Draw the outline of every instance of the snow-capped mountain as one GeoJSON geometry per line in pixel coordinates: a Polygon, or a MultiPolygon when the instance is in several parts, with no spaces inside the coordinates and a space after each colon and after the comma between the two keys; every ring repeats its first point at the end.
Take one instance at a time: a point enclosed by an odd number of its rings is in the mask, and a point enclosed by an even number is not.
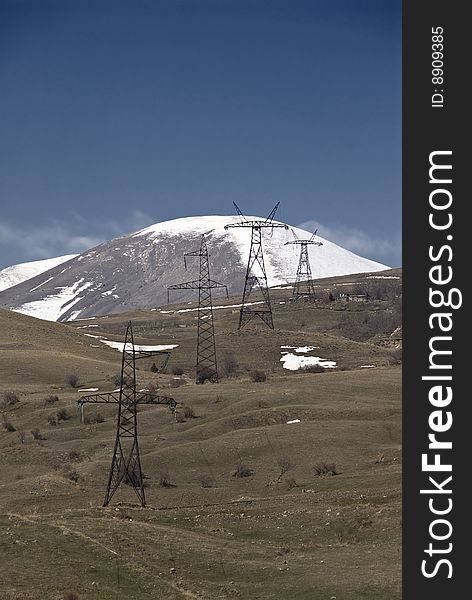
{"type": "MultiPolygon", "coordinates": [[[[182,218],[158,223],[134,233],[106,242],[13,288],[0,292],[0,305],[42,319],[64,321],[96,315],[115,313],[128,310],[161,306],[167,302],[167,287],[176,283],[198,279],[198,258],[189,263],[188,271],[184,270],[183,254],[200,248],[201,235],[205,233],[210,256],[211,278],[227,285],[230,293],[239,293],[242,289],[250,247],[251,230],[247,228],[223,229],[226,224],[239,222],[239,218],[232,216],[199,216],[182,218]]],[[[317,238],[323,246],[309,246],[310,261],[314,278],[384,270],[387,266],[356,255],[327,240],[317,238]]],[[[294,239],[290,229],[274,228],[263,233],[264,255],[269,287],[292,282],[296,273],[300,250],[299,246],[283,244],[294,239]]],[[[312,233],[296,228],[292,228],[299,239],[308,239],[312,233]]],[[[174,296],[176,300],[195,299],[194,291],[174,296]]],[[[247,217],[249,221],[260,217],[247,217]]]]}
{"type": "Polygon", "coordinates": [[[7,267],[0,271],[0,291],[7,289],[34,277],[38,276],[44,272],[49,270],[58,265],[68,261],[79,255],[76,254],[71,254],[53,258],[17,264],[7,267]]]}

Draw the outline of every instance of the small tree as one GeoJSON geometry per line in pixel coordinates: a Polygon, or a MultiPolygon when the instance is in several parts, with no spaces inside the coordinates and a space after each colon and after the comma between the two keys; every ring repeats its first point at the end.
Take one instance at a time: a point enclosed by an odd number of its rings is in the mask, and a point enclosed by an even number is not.
{"type": "Polygon", "coordinates": [[[77,374],[75,373],[70,373],[66,375],[66,383],[72,387],[72,388],[76,388],[78,384],[79,379],[77,374]]]}
{"type": "Polygon", "coordinates": [[[277,483],[280,482],[281,478],[289,471],[293,469],[294,465],[290,459],[290,458],[286,456],[283,456],[279,458],[277,462],[280,472],[277,478],[277,483]]]}

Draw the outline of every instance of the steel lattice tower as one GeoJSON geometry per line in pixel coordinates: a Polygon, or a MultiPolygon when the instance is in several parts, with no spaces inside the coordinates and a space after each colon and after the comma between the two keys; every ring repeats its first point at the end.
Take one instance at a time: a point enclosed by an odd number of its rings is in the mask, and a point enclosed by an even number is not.
{"type": "Polygon", "coordinates": [[[117,428],[113,455],[103,507],[108,506],[113,496],[122,483],[127,483],[133,487],[140,501],[142,507],[146,504],[138,441],[137,416],[137,404],[165,404],[174,411],[177,405],[173,398],[160,396],[147,392],[136,392],[136,360],[143,358],[159,356],[163,357],[163,364],[161,369],[166,365],[170,356],[170,351],[150,350],[143,350],[134,345],[132,326],[130,321],[127,327],[122,356],[121,381],[119,391],[105,394],[97,394],[81,397],[78,401],[79,406],[82,410],[82,423],[84,403],[118,403],[117,428]]]}
{"type": "Polygon", "coordinates": [[[211,290],[217,288],[225,288],[227,298],[228,294],[227,286],[211,279],[209,267],[209,256],[205,236],[202,235],[200,249],[184,254],[184,263],[187,270],[187,257],[199,257],[200,263],[199,279],[192,281],[173,285],[168,287],[168,303],[170,290],[187,289],[198,289],[199,294],[198,303],[198,323],[196,365],[196,383],[203,383],[207,380],[218,384],[218,376],[213,314],[211,290]]]}
{"type": "Polygon", "coordinates": [[[292,296],[292,301],[303,300],[313,302],[315,301],[315,292],[308,252],[308,245],[315,245],[319,246],[323,245],[322,242],[314,241],[317,231],[316,229],[310,239],[300,240],[292,229],[295,240],[286,242],[285,245],[300,245],[300,255],[295,282],[293,287],[292,296]]]}
{"type": "Polygon", "coordinates": [[[269,215],[265,220],[262,219],[249,221],[244,216],[234,201],[233,203],[241,219],[240,223],[234,223],[226,225],[224,229],[240,227],[244,227],[251,228],[251,242],[246,274],[243,294],[240,311],[240,315],[238,329],[243,327],[257,315],[269,328],[274,329],[272,311],[263,254],[262,239],[262,230],[265,228],[283,228],[288,229],[287,225],[273,222],[273,218],[280,203],[277,203],[269,215]],[[263,301],[256,309],[249,305],[249,298],[254,288],[259,289],[262,295],[263,301]]]}

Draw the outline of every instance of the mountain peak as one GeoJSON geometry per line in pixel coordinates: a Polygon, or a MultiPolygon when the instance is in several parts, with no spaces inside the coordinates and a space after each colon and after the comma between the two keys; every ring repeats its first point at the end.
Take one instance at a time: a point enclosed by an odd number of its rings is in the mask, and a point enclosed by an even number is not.
{"type": "MultiPolygon", "coordinates": [[[[161,222],[101,244],[68,261],[64,266],[60,264],[12,288],[0,292],[0,305],[40,318],[63,321],[142,308],[153,308],[166,303],[168,285],[198,278],[198,266],[189,266],[189,272],[184,271],[183,254],[195,250],[199,245],[199,239],[202,234],[208,234],[208,245],[212,278],[228,285],[229,293],[241,293],[250,247],[251,233],[245,228],[224,229],[225,225],[240,222],[240,217],[218,215],[187,217],[161,222]]],[[[308,250],[314,279],[348,274],[386,270],[387,266],[356,255],[327,240],[317,237],[323,246],[311,246],[308,250]]],[[[294,238],[290,229],[276,228],[265,233],[263,243],[266,272],[269,286],[291,283],[295,279],[300,251],[296,245],[283,245],[294,238]]],[[[299,240],[310,237],[311,232],[292,227],[299,240]]],[[[261,220],[261,217],[248,216],[247,220],[261,220]]],[[[184,299],[194,298],[190,293],[184,299]]]]}

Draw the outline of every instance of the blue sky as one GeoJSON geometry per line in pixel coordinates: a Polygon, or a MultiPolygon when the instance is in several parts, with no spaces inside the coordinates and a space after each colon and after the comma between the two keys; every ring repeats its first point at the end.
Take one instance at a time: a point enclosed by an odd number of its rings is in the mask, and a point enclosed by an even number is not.
{"type": "Polygon", "coordinates": [[[266,215],[277,201],[281,202],[279,218],[293,225],[319,226],[320,234],[355,252],[393,266],[401,265],[401,2],[397,0],[45,0],[0,0],[0,266],[84,250],[102,241],[156,222],[188,215],[233,214],[233,199],[248,214],[266,215]]]}

